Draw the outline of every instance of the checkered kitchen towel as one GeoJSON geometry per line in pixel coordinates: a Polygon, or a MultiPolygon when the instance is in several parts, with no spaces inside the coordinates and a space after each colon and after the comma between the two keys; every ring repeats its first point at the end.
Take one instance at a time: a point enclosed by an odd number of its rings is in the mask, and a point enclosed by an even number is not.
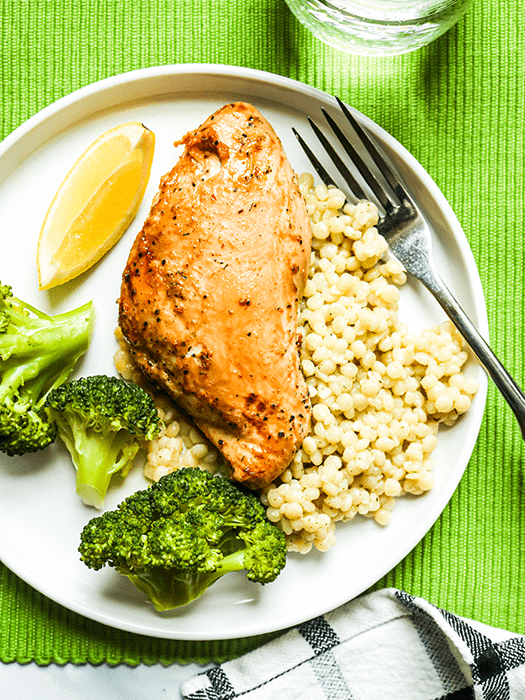
{"type": "Polygon", "coordinates": [[[459,617],[437,608],[426,601],[395,589],[385,589],[361,597],[330,613],[307,622],[254,651],[187,680],[181,687],[184,700],[228,700],[238,698],[251,700],[525,700],[525,636],[520,636],[459,617]]]}

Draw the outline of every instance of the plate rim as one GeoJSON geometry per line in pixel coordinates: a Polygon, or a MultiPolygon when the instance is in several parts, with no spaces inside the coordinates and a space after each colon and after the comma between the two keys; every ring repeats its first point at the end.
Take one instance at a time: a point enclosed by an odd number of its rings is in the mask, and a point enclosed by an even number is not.
{"type": "MultiPolygon", "coordinates": [[[[37,112],[8,135],[0,144],[0,167],[5,160],[9,161],[26,138],[33,142],[38,141],[39,130],[58,115],[68,114],[84,102],[95,98],[101,93],[123,87],[121,98],[113,101],[112,105],[116,107],[140,98],[127,94],[125,88],[139,82],[184,75],[189,76],[214,76],[260,82],[283,90],[302,93],[316,98],[335,102],[335,98],[323,91],[297,80],[262,70],[222,64],[194,63],[183,63],[141,68],[107,77],[84,86],[60,98],[37,112]]],[[[350,105],[350,109],[363,124],[394,149],[416,174],[439,204],[440,209],[446,213],[447,222],[462,234],[454,239],[464,257],[470,260],[476,272],[475,278],[469,280],[473,288],[473,301],[475,308],[478,328],[485,339],[488,340],[488,316],[482,287],[476,263],[464,231],[446,198],[426,170],[401,143],[371,119],[350,105]]],[[[1,559],[5,565],[29,584],[54,601],[85,617],[124,631],[165,639],[210,640],[238,638],[239,634],[207,634],[175,631],[172,635],[165,630],[147,630],[133,622],[127,624],[103,614],[97,614],[64,595],[58,597],[45,587],[39,587],[18,572],[16,567],[1,559]]],[[[424,533],[407,539],[401,556],[393,566],[397,565],[418,543],[436,523],[457,487],[464,473],[464,468],[456,479],[451,482],[435,509],[439,511],[424,533]]],[[[472,454],[480,429],[486,402],[488,381],[481,381],[477,398],[476,418],[477,431],[470,437],[472,454]]],[[[245,638],[286,629],[275,624],[243,633],[245,638]]],[[[22,163],[39,147],[44,145],[44,141],[28,151],[23,149],[17,165],[22,163]]],[[[286,627],[301,623],[310,618],[310,612],[306,618],[299,617],[287,623],[286,627]]],[[[318,607],[311,616],[329,612],[325,606],[318,607]]],[[[366,579],[362,593],[376,581],[375,576],[373,581],[366,579]]],[[[348,598],[337,602],[329,610],[348,602],[348,598]]],[[[91,110],[83,118],[92,117],[98,110],[91,110]]],[[[72,126],[83,117],[67,123],[72,126]]]]}

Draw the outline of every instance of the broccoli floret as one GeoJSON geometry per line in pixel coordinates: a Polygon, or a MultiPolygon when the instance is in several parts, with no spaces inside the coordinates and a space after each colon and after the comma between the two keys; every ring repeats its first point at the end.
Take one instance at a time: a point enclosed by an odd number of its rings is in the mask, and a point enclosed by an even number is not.
{"type": "Polygon", "coordinates": [[[197,468],[182,468],[163,477],[151,486],[128,497],[118,507],[90,520],[82,530],[80,549],[81,559],[87,566],[96,570],[108,565],[129,578],[152,602],[158,611],[167,610],[184,605],[199,597],[218,579],[229,572],[244,571],[249,580],[263,584],[274,581],[286,564],[286,544],[283,532],[267,520],[264,507],[254,494],[243,490],[228,479],[197,468]]]}
{"type": "Polygon", "coordinates": [[[13,296],[11,286],[0,285],[0,450],[10,455],[19,455],[45,448],[56,439],[57,429],[44,408],[47,395],[54,388],[66,381],[78,359],[84,354],[89,345],[93,320],[92,304],[90,303],[72,311],[54,316],[50,316],[13,296]]]}
{"type": "Polygon", "coordinates": [[[0,408],[0,451],[12,456],[25,454],[43,449],[56,440],[57,432],[57,427],[55,423],[50,421],[45,411],[33,409],[31,402],[20,400],[15,403],[9,403],[5,406],[0,408]]]}
{"type": "Polygon", "coordinates": [[[119,471],[122,476],[126,476],[139,449],[145,442],[154,438],[160,431],[158,413],[151,396],[138,386],[115,376],[95,375],[66,383],[50,392],[45,403],[50,416],[57,424],[59,434],[71,456],[76,469],[76,491],[85,504],[98,508],[102,507],[113,474],[119,471]]]}

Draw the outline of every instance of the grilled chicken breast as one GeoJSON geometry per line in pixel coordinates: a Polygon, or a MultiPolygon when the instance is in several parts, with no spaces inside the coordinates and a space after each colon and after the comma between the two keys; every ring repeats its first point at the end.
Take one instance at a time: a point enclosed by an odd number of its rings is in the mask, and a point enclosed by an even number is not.
{"type": "Polygon", "coordinates": [[[307,278],[311,236],[309,221],[296,178],[273,129],[256,109],[245,102],[225,105],[175,145],[184,145],[184,152],[174,168],[162,178],[149,215],[135,241],[123,275],[119,309],[119,324],[138,365],[151,380],[167,392],[189,415],[232,465],[232,478],[257,489],[274,480],[287,467],[309,429],[311,407],[298,359],[296,308],[307,278]]]}

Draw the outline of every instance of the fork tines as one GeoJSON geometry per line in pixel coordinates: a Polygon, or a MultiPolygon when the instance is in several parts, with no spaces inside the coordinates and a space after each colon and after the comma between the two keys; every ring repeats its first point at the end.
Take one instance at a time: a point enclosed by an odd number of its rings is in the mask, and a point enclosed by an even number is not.
{"type": "MultiPolygon", "coordinates": [[[[320,108],[328,124],[359,173],[387,215],[392,215],[396,208],[364,160],[336,121],[325,109],[320,108]]],[[[375,165],[385,181],[402,204],[410,206],[410,200],[404,189],[362,127],[344,103],[336,97],[340,109],[353,131],[375,165]]],[[[359,200],[369,198],[364,191],[327,137],[312,119],[307,117],[311,127],[319,141],[355,197],[359,200]]],[[[310,161],[322,180],[327,186],[336,184],[308,145],[297,131],[293,129],[295,135],[310,161]]]]}
{"type": "Polygon", "coordinates": [[[312,164],[322,181],[327,187],[332,186],[336,187],[336,185],[331,177],[304,140],[294,127],[292,127],[292,131],[297,139],[303,150],[312,164]]]}

